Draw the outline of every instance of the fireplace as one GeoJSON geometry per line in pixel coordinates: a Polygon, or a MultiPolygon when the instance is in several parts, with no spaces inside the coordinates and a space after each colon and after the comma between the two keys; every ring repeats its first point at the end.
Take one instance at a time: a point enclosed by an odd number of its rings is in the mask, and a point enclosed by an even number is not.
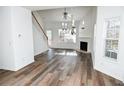
{"type": "Polygon", "coordinates": [[[80,44],[80,50],[87,51],[88,43],[86,42],[81,41],[80,44]]]}

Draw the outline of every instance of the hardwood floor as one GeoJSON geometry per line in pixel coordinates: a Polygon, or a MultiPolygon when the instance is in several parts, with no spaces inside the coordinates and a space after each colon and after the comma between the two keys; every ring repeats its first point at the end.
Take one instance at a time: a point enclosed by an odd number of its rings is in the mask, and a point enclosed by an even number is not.
{"type": "Polygon", "coordinates": [[[93,69],[92,63],[91,56],[90,54],[85,54],[81,53],[71,50],[52,49],[51,49],[50,50],[42,54],[35,57],[36,62],[35,62],[20,70],[16,72],[8,71],[4,70],[0,70],[0,85],[14,85],[12,86],[21,85],[25,85],[29,86],[30,85],[35,86],[33,85],[42,86],[78,86],[99,85],[108,85],[112,86],[117,85],[123,85],[123,83],[122,82],[104,74],[97,71],[93,69]]]}

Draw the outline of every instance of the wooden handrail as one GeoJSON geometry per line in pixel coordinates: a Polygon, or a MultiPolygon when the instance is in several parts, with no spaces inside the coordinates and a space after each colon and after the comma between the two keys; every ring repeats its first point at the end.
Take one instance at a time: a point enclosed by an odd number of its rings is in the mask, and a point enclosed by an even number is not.
{"type": "Polygon", "coordinates": [[[32,15],[39,26],[41,30],[47,39],[48,41],[48,38],[45,32],[40,24],[35,16],[33,12],[32,11],[32,15]]]}

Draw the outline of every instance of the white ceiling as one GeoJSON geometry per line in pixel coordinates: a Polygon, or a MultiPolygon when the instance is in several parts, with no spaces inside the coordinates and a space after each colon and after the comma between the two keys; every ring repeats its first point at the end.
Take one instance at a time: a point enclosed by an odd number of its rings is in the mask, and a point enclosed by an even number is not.
{"type": "MultiPolygon", "coordinates": [[[[63,15],[64,9],[65,7],[62,8],[58,7],[60,8],[56,7],[59,9],[55,9],[43,10],[38,11],[38,12],[44,21],[48,21],[46,22],[53,21],[63,21],[63,15]]],[[[78,21],[83,19],[83,17],[85,17],[90,11],[91,13],[91,11],[93,7],[91,6],[80,6],[78,7],[67,7],[67,11],[68,13],[73,15],[75,21],[78,21]]]]}
{"type": "Polygon", "coordinates": [[[25,7],[27,9],[34,11],[38,10],[42,10],[51,9],[62,8],[66,6],[22,6],[25,7]]]}

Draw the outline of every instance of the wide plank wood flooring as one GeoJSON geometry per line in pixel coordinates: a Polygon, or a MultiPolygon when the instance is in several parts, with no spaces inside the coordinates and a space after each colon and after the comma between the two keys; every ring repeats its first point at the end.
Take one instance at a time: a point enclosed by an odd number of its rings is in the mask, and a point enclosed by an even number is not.
{"type": "Polygon", "coordinates": [[[0,70],[0,85],[3,86],[5,85],[10,86],[10,85],[15,86],[24,86],[22,85],[30,86],[28,85],[35,86],[75,86],[96,86],[100,85],[102,86],[107,85],[112,86],[119,85],[123,85],[123,83],[122,82],[104,74],[93,69],[92,60],[91,61],[91,56],[90,54],[86,54],[74,51],[75,50],[70,50],[54,49],[50,49],[50,50],[39,55],[35,57],[35,62],[16,72],[4,70],[0,70]]]}

